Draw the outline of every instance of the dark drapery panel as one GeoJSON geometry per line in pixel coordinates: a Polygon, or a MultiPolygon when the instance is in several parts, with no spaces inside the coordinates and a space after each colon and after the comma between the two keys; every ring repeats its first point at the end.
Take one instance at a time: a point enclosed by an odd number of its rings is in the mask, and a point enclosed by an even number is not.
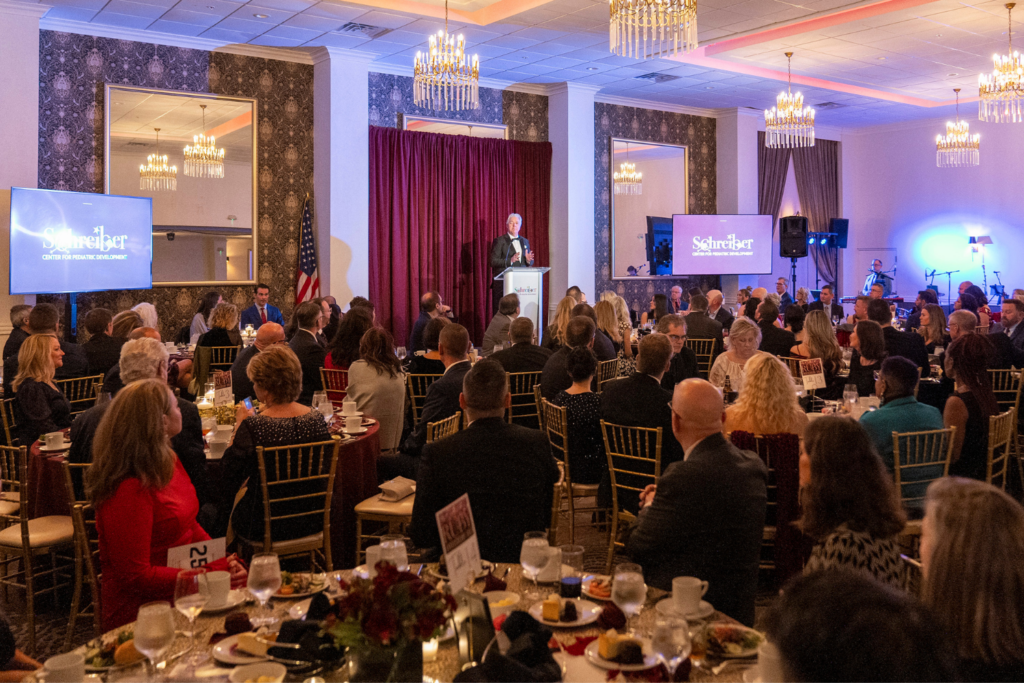
{"type": "Polygon", "coordinates": [[[786,182],[791,154],[790,149],[770,149],[765,146],[765,132],[758,132],[758,169],[759,213],[773,215],[773,235],[781,204],[786,182]]]}
{"type": "Polygon", "coordinates": [[[469,331],[472,339],[478,343],[491,316],[489,250],[492,240],[504,232],[508,213],[517,212],[523,216],[523,236],[529,239],[539,267],[549,265],[548,232],[551,155],[551,143],[537,143],[434,134],[370,126],[369,245],[370,297],[376,306],[378,320],[392,331],[398,345],[404,342],[418,313],[419,296],[430,290],[438,290],[469,331]]]}
{"type": "MultiPolygon", "coordinates": [[[[813,147],[793,150],[794,169],[802,214],[808,218],[810,232],[828,232],[830,219],[840,217],[838,176],[839,158],[839,142],[818,139],[813,147]]],[[[827,283],[836,284],[838,272],[838,248],[830,245],[813,245],[810,251],[819,274],[827,283]]]]}

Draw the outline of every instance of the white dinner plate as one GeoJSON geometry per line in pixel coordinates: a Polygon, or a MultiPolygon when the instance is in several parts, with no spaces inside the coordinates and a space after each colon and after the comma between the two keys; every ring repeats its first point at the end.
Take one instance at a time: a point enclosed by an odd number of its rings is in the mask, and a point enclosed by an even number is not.
{"type": "MultiPolygon", "coordinates": [[[[311,584],[311,589],[301,593],[297,592],[287,595],[276,593],[272,595],[273,598],[284,599],[288,600],[308,597],[326,590],[328,586],[327,576],[323,572],[316,575],[320,580],[320,584],[311,584]]],[[[310,573],[292,573],[296,576],[301,575],[308,576],[310,573]]]]}
{"type": "Polygon", "coordinates": [[[659,661],[656,655],[654,655],[651,647],[651,643],[649,639],[641,639],[644,659],[643,664],[638,664],[628,665],[606,660],[599,656],[599,641],[595,640],[587,646],[584,653],[588,661],[602,669],[609,670],[618,670],[626,672],[639,671],[651,668],[658,665],[659,661]]]}
{"type": "Polygon", "coordinates": [[[655,607],[658,614],[668,617],[681,617],[688,620],[695,620],[704,619],[710,616],[714,613],[715,609],[708,601],[701,600],[697,611],[689,614],[680,614],[675,607],[670,594],[668,597],[658,602],[655,607]]]}
{"type": "Polygon", "coordinates": [[[707,652],[709,657],[724,659],[739,659],[757,656],[759,647],[765,640],[764,634],[751,628],[742,625],[719,622],[708,625],[705,636],[708,643],[707,652]],[[745,649],[737,649],[732,652],[726,652],[722,647],[712,646],[711,640],[716,638],[716,632],[721,630],[740,634],[747,633],[756,634],[758,638],[757,643],[745,649]]]}
{"type": "Polygon", "coordinates": [[[592,582],[602,580],[609,580],[610,577],[603,575],[594,575],[593,577],[583,582],[582,591],[581,591],[583,595],[591,599],[606,602],[612,601],[610,595],[606,597],[593,594],[590,590],[590,586],[592,582]]]}
{"type": "Polygon", "coordinates": [[[223,604],[215,607],[208,604],[204,606],[203,613],[209,614],[212,613],[218,613],[230,610],[242,604],[246,601],[246,595],[244,591],[240,590],[230,590],[226,602],[223,604]]]}
{"type": "Polygon", "coordinates": [[[602,611],[603,607],[588,600],[578,599],[574,599],[576,603],[577,613],[577,620],[570,622],[554,621],[550,621],[543,619],[543,603],[539,602],[530,607],[529,614],[546,626],[564,628],[572,628],[584,626],[595,622],[602,611]]]}
{"type": "Polygon", "coordinates": [[[44,453],[56,453],[65,451],[70,449],[71,445],[71,441],[65,441],[62,445],[54,447],[49,447],[44,444],[41,444],[39,450],[44,453]]]}
{"type": "MultiPolygon", "coordinates": [[[[426,573],[436,578],[447,581],[449,580],[448,574],[443,575],[439,573],[437,563],[429,564],[426,573]]],[[[485,560],[481,560],[482,569],[476,574],[476,578],[482,577],[493,570],[494,566],[492,562],[485,560]]]]}
{"type": "Polygon", "coordinates": [[[260,657],[244,653],[236,650],[240,634],[236,634],[227,637],[217,643],[213,648],[212,652],[215,659],[219,662],[231,665],[242,665],[268,661],[268,657],[260,657]]]}

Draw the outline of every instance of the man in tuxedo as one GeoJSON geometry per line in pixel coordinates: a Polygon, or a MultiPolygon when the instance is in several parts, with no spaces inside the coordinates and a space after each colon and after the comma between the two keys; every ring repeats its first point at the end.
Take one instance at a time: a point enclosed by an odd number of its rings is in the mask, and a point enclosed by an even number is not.
{"type": "Polygon", "coordinates": [[[707,311],[709,303],[707,298],[701,295],[691,297],[689,312],[686,316],[686,336],[691,339],[715,339],[714,354],[716,355],[722,351],[724,346],[723,333],[723,324],[707,316],[707,311]]]}
{"type": "Polygon", "coordinates": [[[284,319],[279,309],[269,304],[270,289],[268,285],[261,283],[254,288],[254,304],[244,310],[241,314],[240,325],[243,329],[248,325],[252,325],[254,329],[258,330],[260,326],[268,322],[273,322],[284,327],[284,319]]]}
{"type": "Polygon", "coordinates": [[[888,303],[880,299],[874,299],[868,303],[868,319],[878,323],[882,328],[887,357],[900,356],[908,359],[920,368],[922,377],[928,377],[931,372],[926,346],[922,337],[915,333],[898,331],[891,326],[892,314],[888,303]]]}
{"type": "MultiPolygon", "coordinates": [[[[567,369],[567,357],[570,350],[585,346],[593,349],[595,341],[596,324],[588,316],[575,316],[569,322],[566,329],[566,339],[567,345],[560,348],[552,354],[544,366],[541,378],[541,389],[543,398],[551,401],[563,390],[567,389],[573,384],[567,369]]],[[[596,392],[596,375],[592,386],[596,392]]]]}
{"type": "Polygon", "coordinates": [[[728,308],[724,307],[724,294],[719,290],[711,290],[706,294],[709,302],[707,315],[711,318],[721,323],[723,330],[729,330],[735,318],[728,308]]]}
{"type": "Polygon", "coordinates": [[[1001,324],[1003,333],[1008,337],[1017,351],[1024,352],[1024,325],[1020,325],[1024,317],[1024,303],[1017,299],[1007,299],[1002,302],[1001,309],[1001,324]]]}
{"type": "Polygon", "coordinates": [[[503,415],[511,403],[505,372],[500,364],[490,359],[480,360],[466,375],[457,401],[471,423],[467,428],[453,435],[427,445],[423,448],[416,495],[409,532],[411,539],[419,548],[440,548],[440,540],[435,513],[465,494],[469,496],[481,557],[494,562],[518,563],[524,534],[549,527],[552,496],[559,474],[546,436],[539,431],[507,423],[503,415]]]}
{"type": "Polygon", "coordinates": [[[4,361],[9,357],[17,354],[23,341],[31,334],[28,324],[28,319],[32,306],[24,304],[14,305],[10,310],[10,318],[12,326],[12,331],[3,348],[2,357],[4,361]]]}
{"type": "MultiPolygon", "coordinates": [[[[678,443],[671,437],[671,412],[668,406],[672,393],[661,386],[663,376],[670,366],[672,346],[666,335],[655,333],[643,337],[640,341],[635,373],[629,377],[606,384],[601,396],[601,418],[611,423],[619,425],[652,428],[662,427],[662,472],[670,463],[683,459],[683,452],[678,443]]],[[[631,505],[635,509],[635,501],[619,501],[628,509],[631,505]]]]}
{"type": "Polygon", "coordinates": [[[295,352],[302,368],[302,390],[297,402],[311,406],[313,394],[322,390],[322,379],[319,370],[324,367],[326,352],[318,337],[322,323],[322,310],[320,304],[307,300],[301,304],[295,313],[299,328],[289,343],[290,348],[295,352]]]}
{"type": "Polygon", "coordinates": [[[688,307],[686,302],[682,298],[683,292],[681,287],[677,285],[672,287],[670,290],[670,295],[667,308],[669,313],[678,314],[686,311],[688,307]]]}
{"type": "Polygon", "coordinates": [[[597,327],[597,318],[593,308],[588,303],[582,303],[575,305],[571,312],[571,317],[583,316],[587,317],[594,323],[596,332],[594,338],[593,350],[598,361],[607,361],[617,358],[617,354],[615,350],[613,342],[607,333],[597,327]]]}
{"type": "Polygon", "coordinates": [[[511,347],[493,354],[490,358],[500,363],[507,373],[530,372],[542,371],[553,352],[536,345],[535,340],[533,321],[527,317],[518,317],[512,323],[509,330],[509,336],[512,343],[511,347]]]}
{"type": "MultiPolygon", "coordinates": [[[[28,324],[31,334],[42,334],[56,337],[64,354],[62,366],[56,370],[55,379],[67,379],[87,376],[89,372],[89,362],[85,350],[79,345],[62,339],[59,314],[56,307],[49,303],[41,303],[33,307],[28,318],[28,324]]],[[[3,389],[6,397],[13,397],[14,393],[11,385],[18,372],[18,356],[16,353],[3,360],[3,389]]]]}
{"type": "Polygon", "coordinates": [[[499,301],[498,309],[485,331],[481,348],[483,355],[490,355],[497,344],[505,344],[509,339],[509,330],[512,323],[520,315],[520,303],[518,295],[513,292],[502,297],[499,301]]]}
{"type": "Polygon", "coordinates": [[[791,348],[796,345],[794,333],[775,326],[774,323],[779,314],[778,308],[772,301],[766,300],[760,303],[756,310],[757,322],[762,334],[759,350],[781,357],[791,357],[791,348]]]}
{"type": "Polygon", "coordinates": [[[671,418],[672,438],[685,454],[685,459],[666,465],[663,458],[662,474],[657,485],[648,485],[640,495],[641,510],[627,542],[626,553],[643,567],[644,577],[648,585],[671,591],[672,578],[679,576],[695,576],[709,583],[706,599],[718,609],[751,626],[754,620],[760,552],[766,509],[767,467],[756,454],[735,448],[722,434],[725,412],[721,394],[712,384],[700,379],[689,379],[677,386],[672,401],[671,418]]]}
{"type": "Polygon", "coordinates": [[[284,328],[278,323],[268,322],[260,327],[252,345],[240,351],[231,367],[232,385],[233,394],[236,402],[240,402],[246,398],[255,398],[255,393],[252,381],[248,378],[247,369],[249,363],[256,355],[273,345],[285,342],[284,328]]]}
{"type": "Polygon", "coordinates": [[[507,231],[492,242],[490,253],[490,264],[492,272],[492,289],[493,310],[497,310],[499,301],[504,291],[504,283],[500,280],[493,280],[493,278],[511,266],[525,267],[532,266],[535,260],[535,255],[531,250],[529,241],[519,234],[522,227],[522,217],[516,213],[511,213],[508,218],[506,224],[507,231]]]}
{"type": "Polygon", "coordinates": [[[834,292],[831,285],[825,284],[821,289],[818,300],[809,304],[808,309],[808,313],[815,310],[820,310],[824,311],[830,320],[838,319],[842,320],[844,314],[842,306],[834,301],[834,292]]]}
{"type": "Polygon", "coordinates": [[[668,314],[659,319],[655,328],[656,332],[666,335],[671,345],[672,355],[669,367],[662,378],[661,383],[662,388],[670,392],[674,390],[675,386],[683,380],[700,376],[695,351],[685,346],[686,330],[685,320],[689,317],[685,315],[668,314]]]}
{"type": "Polygon", "coordinates": [[[792,298],[788,292],[788,281],[782,277],[778,277],[776,284],[776,290],[780,298],[779,311],[780,315],[784,315],[787,307],[793,303],[792,298]]]}
{"type": "Polygon", "coordinates": [[[104,308],[94,308],[88,312],[85,318],[85,328],[90,336],[89,340],[82,345],[88,359],[90,375],[105,375],[119,360],[122,347],[127,340],[112,337],[113,325],[111,312],[104,308]]]}
{"type": "Polygon", "coordinates": [[[437,292],[432,291],[422,294],[419,305],[419,315],[412,328],[407,349],[410,357],[418,351],[426,350],[423,341],[423,333],[430,320],[441,315],[440,308],[440,297],[437,292]]]}

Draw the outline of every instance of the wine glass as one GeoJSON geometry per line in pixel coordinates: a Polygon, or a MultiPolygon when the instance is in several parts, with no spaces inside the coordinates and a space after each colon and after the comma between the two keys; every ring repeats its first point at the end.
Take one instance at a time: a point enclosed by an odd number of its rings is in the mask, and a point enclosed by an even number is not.
{"type": "Polygon", "coordinates": [[[854,408],[858,402],[859,395],[858,393],[856,384],[847,384],[844,386],[843,397],[844,404],[847,412],[851,414],[854,412],[854,408]]]}
{"type": "Polygon", "coordinates": [[[208,657],[197,652],[195,646],[195,621],[209,600],[209,593],[205,568],[181,570],[176,577],[174,596],[174,607],[188,619],[190,631],[189,632],[191,656],[190,663],[194,666],[208,658],[208,657]]]}
{"type": "Polygon", "coordinates": [[[539,590],[537,582],[537,577],[546,567],[550,560],[548,534],[544,531],[532,531],[525,534],[521,550],[520,563],[524,572],[533,581],[533,590],[527,594],[528,599],[535,600],[539,595],[539,590]]]}
{"type": "Polygon", "coordinates": [[[334,410],[333,405],[326,392],[324,392],[319,398],[319,403],[314,403],[325,420],[329,421],[333,414],[334,410]]]}
{"type": "Polygon", "coordinates": [[[401,346],[396,348],[396,354],[400,361],[404,361],[407,356],[407,347],[401,346]]]}
{"type": "Polygon", "coordinates": [[[155,679],[158,663],[162,662],[164,657],[174,642],[176,635],[172,607],[166,602],[152,602],[141,605],[138,611],[137,619],[134,629],[134,644],[136,649],[149,659],[152,669],[153,676],[155,679]]]}
{"type": "Polygon", "coordinates": [[[611,599],[628,618],[635,621],[639,614],[646,599],[646,587],[640,565],[631,563],[621,563],[614,568],[611,599]]]}
{"type": "Polygon", "coordinates": [[[268,616],[251,619],[251,623],[256,626],[274,623],[273,609],[267,607],[270,597],[281,588],[281,574],[278,556],[272,553],[261,553],[253,556],[248,573],[247,588],[259,602],[261,608],[268,616]]]}
{"type": "Polygon", "coordinates": [[[655,625],[652,640],[652,648],[657,657],[664,665],[669,672],[668,680],[673,681],[676,671],[683,660],[689,656],[692,648],[686,619],[674,618],[657,618],[655,625]]]}

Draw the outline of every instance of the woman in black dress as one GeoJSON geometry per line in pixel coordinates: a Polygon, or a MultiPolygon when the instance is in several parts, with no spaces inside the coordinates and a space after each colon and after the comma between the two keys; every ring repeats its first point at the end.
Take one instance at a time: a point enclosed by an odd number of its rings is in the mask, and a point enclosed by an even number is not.
{"type": "Polygon", "coordinates": [[[597,369],[597,358],[588,347],[580,347],[570,351],[566,359],[566,366],[573,384],[569,389],[561,391],[552,402],[555,406],[566,407],[569,444],[569,469],[572,482],[578,484],[599,484],[608,468],[600,422],[600,397],[591,390],[591,383],[597,369]]]}
{"type": "Polygon", "coordinates": [[[945,371],[956,383],[956,392],[947,399],[943,416],[944,425],[948,427],[955,426],[957,430],[955,436],[949,474],[985,481],[987,472],[987,461],[989,418],[998,413],[998,405],[992,389],[990,376],[988,369],[991,363],[992,348],[985,338],[976,334],[968,334],[959,338],[948,347],[945,356],[945,371]]]}
{"type": "Polygon", "coordinates": [[[210,315],[209,321],[210,329],[199,337],[196,346],[209,347],[241,346],[241,337],[238,330],[239,314],[237,307],[233,304],[224,302],[217,305],[210,315]]]}
{"type": "Polygon", "coordinates": [[[72,421],[70,404],[62,392],[58,390],[53,380],[57,368],[61,367],[64,354],[56,337],[48,335],[32,335],[23,342],[18,357],[18,373],[12,384],[15,395],[14,403],[18,435],[21,445],[28,447],[43,434],[59,431],[69,427],[72,421]]]}
{"type": "Polygon", "coordinates": [[[884,337],[880,325],[873,321],[859,321],[850,337],[850,345],[854,350],[850,363],[850,372],[845,384],[855,384],[860,397],[872,395],[875,391],[875,385],[874,372],[880,370],[882,362],[886,356],[884,337]]]}
{"type": "Polygon", "coordinates": [[[423,338],[425,353],[421,355],[414,355],[408,362],[406,373],[411,374],[444,374],[445,367],[438,350],[440,333],[444,326],[451,322],[445,317],[440,316],[429,321],[424,329],[423,338]]]}

